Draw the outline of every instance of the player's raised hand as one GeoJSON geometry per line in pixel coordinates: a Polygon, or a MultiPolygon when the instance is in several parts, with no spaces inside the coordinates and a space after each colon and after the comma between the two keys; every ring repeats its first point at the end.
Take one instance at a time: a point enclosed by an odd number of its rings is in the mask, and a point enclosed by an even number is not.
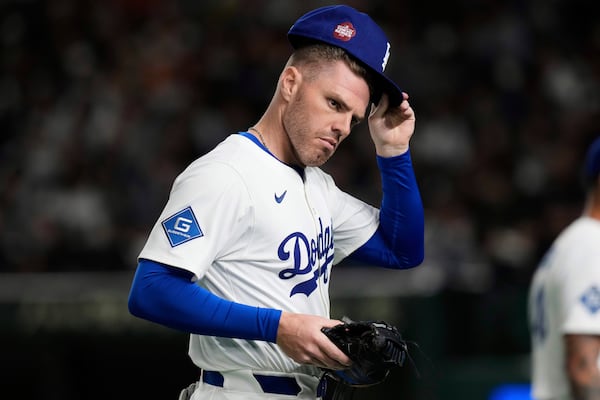
{"type": "Polygon", "coordinates": [[[344,369],[352,364],[351,360],[332,342],[328,338],[320,329],[324,327],[330,327],[341,324],[342,321],[334,320],[312,315],[298,314],[283,312],[281,316],[277,336],[277,343],[287,355],[300,364],[309,364],[324,368],[335,369],[344,369]]]}
{"type": "Polygon", "coordinates": [[[390,108],[388,96],[383,94],[377,106],[372,105],[368,121],[369,128],[372,139],[375,145],[377,154],[383,157],[390,157],[402,154],[408,150],[410,139],[414,131],[415,125],[415,113],[408,101],[409,95],[403,92],[403,101],[396,107],[390,108]]]}

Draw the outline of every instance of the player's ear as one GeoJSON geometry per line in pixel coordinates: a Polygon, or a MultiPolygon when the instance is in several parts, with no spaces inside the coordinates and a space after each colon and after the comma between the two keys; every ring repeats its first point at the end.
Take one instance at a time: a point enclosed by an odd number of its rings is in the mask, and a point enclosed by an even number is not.
{"type": "Polygon", "coordinates": [[[298,89],[302,81],[302,76],[300,72],[297,67],[291,66],[287,66],[281,73],[279,90],[282,97],[287,101],[288,101],[294,96],[298,89]]]}

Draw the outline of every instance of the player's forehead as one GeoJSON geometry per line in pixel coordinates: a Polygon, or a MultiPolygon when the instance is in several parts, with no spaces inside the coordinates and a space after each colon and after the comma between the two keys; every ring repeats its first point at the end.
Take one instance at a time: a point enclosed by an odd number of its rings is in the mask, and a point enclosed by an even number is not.
{"type": "Polygon", "coordinates": [[[318,68],[313,69],[308,77],[309,81],[317,85],[327,95],[333,97],[334,100],[344,104],[345,107],[352,110],[362,119],[364,118],[370,97],[370,88],[365,78],[357,74],[342,60],[327,60],[320,63],[318,68]]]}

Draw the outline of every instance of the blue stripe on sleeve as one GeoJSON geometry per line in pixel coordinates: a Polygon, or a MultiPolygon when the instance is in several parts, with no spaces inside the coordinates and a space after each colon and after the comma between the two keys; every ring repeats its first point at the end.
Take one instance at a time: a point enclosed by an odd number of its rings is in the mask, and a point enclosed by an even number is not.
{"type": "Polygon", "coordinates": [[[372,237],[362,246],[349,256],[351,260],[385,267],[402,269],[418,266],[424,261],[424,212],[420,193],[415,176],[409,151],[403,154],[395,157],[384,158],[378,156],[377,160],[382,180],[383,196],[380,212],[380,220],[378,229],[372,237]]]}
{"type": "Polygon", "coordinates": [[[267,341],[275,343],[281,311],[273,309],[250,306],[229,301],[215,295],[191,281],[193,274],[189,271],[142,259],[138,265],[129,294],[128,307],[131,314],[171,328],[190,333],[214,336],[267,341]]]}

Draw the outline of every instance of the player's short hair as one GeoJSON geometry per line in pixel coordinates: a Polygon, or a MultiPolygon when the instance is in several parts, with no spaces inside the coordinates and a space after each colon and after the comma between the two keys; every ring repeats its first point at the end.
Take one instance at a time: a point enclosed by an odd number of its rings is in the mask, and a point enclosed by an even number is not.
{"type": "Polygon", "coordinates": [[[355,58],[342,49],[338,47],[322,43],[308,43],[296,49],[290,58],[288,65],[300,67],[307,67],[308,75],[308,79],[316,75],[323,62],[328,62],[343,61],[353,73],[365,80],[369,88],[370,94],[373,95],[374,89],[374,78],[372,73],[366,68],[355,58]]]}

